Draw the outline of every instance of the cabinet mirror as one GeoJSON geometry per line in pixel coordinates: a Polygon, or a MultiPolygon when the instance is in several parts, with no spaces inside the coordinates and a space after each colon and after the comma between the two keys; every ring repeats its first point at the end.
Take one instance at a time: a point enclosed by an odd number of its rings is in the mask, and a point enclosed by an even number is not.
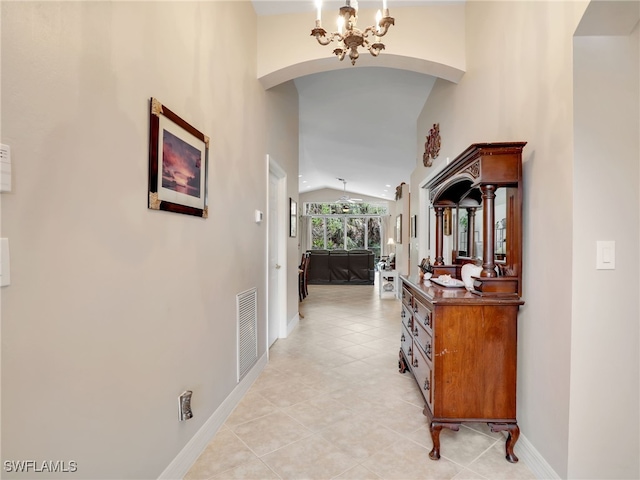
{"type": "Polygon", "coordinates": [[[459,279],[461,269],[464,264],[480,259],[482,270],[474,282],[473,293],[484,296],[507,295],[521,295],[522,265],[522,152],[525,142],[474,144],[432,178],[425,186],[429,191],[429,199],[435,215],[435,229],[434,274],[448,274],[459,279]]]}
{"type": "MultiPolygon", "coordinates": [[[[454,251],[457,252],[457,257],[468,259],[483,259],[483,218],[482,205],[474,201],[462,201],[453,211],[455,231],[454,242],[454,251]]],[[[496,262],[505,262],[507,252],[507,223],[506,188],[497,188],[495,196],[495,215],[496,221],[494,227],[494,254],[496,262]]]]}

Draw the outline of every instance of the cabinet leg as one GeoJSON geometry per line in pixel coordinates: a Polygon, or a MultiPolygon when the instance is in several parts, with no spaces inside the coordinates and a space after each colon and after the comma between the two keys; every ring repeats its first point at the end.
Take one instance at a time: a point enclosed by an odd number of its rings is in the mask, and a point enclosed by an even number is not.
{"type": "Polygon", "coordinates": [[[435,460],[440,459],[440,441],[439,439],[442,428],[445,427],[455,431],[459,431],[460,424],[453,423],[433,422],[433,420],[430,424],[430,431],[432,439],[433,447],[429,455],[430,459],[435,460]]]}
{"type": "Polygon", "coordinates": [[[408,369],[408,368],[404,359],[403,352],[402,354],[402,349],[400,349],[399,354],[399,362],[398,360],[399,373],[405,373],[408,369]]]}
{"type": "Polygon", "coordinates": [[[433,421],[430,425],[430,430],[432,439],[433,447],[429,454],[430,459],[435,460],[440,459],[440,442],[439,437],[442,429],[442,425],[434,424],[433,421]]]}
{"type": "Polygon", "coordinates": [[[517,456],[515,455],[514,450],[515,445],[519,437],[520,432],[519,428],[517,424],[499,424],[489,423],[492,432],[508,431],[508,435],[507,439],[505,443],[506,459],[511,463],[517,463],[519,460],[517,456]]]}

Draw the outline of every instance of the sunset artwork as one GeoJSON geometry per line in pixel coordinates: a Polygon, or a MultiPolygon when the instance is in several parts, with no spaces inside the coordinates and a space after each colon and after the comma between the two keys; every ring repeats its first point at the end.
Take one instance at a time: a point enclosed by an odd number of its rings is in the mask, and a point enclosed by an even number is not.
{"type": "Polygon", "coordinates": [[[208,188],[207,181],[210,138],[164,105],[158,99],[151,97],[149,103],[149,174],[148,209],[159,210],[201,217],[208,218],[208,188]]]}
{"type": "Polygon", "coordinates": [[[166,130],[163,130],[162,161],[162,187],[168,189],[197,198],[201,198],[201,176],[202,172],[201,165],[202,152],[198,149],[166,130]]]}

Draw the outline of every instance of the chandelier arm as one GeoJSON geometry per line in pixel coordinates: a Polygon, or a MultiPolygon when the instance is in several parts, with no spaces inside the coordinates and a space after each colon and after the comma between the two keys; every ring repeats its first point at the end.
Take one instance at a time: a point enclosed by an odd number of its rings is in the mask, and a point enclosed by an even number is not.
{"type": "Polygon", "coordinates": [[[328,38],[324,36],[316,35],[316,39],[320,45],[326,46],[327,45],[330,43],[331,43],[332,39],[333,38],[329,37],[328,38]]]}
{"type": "Polygon", "coordinates": [[[369,26],[365,28],[365,29],[362,33],[364,37],[366,37],[370,34],[373,33],[374,35],[378,35],[377,32],[377,27],[375,26],[369,26]]]}
{"type": "Polygon", "coordinates": [[[380,24],[381,29],[377,34],[377,36],[381,37],[385,35],[388,31],[388,30],[391,25],[395,25],[395,19],[392,17],[385,17],[380,20],[379,26],[380,24]]]}
{"type": "Polygon", "coordinates": [[[320,27],[318,21],[315,28],[311,32],[311,36],[314,36],[320,45],[326,46],[327,45],[337,38],[339,41],[343,41],[343,35],[335,32],[331,33],[327,36],[327,31],[320,27]]]}
{"type": "Polygon", "coordinates": [[[368,26],[362,33],[363,37],[367,37],[371,34],[377,37],[382,37],[388,32],[389,26],[394,24],[391,17],[392,23],[384,23],[385,19],[380,20],[380,27],[383,30],[379,30],[377,26],[368,26]]]}

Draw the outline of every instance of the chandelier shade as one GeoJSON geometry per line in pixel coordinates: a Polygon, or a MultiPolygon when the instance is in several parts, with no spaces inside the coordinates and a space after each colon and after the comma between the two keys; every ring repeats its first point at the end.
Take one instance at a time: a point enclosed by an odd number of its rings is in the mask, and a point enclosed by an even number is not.
{"type": "Polygon", "coordinates": [[[319,44],[325,46],[335,41],[337,45],[333,52],[341,62],[348,53],[353,66],[359,56],[358,47],[364,47],[376,58],[381,51],[385,49],[385,45],[379,41],[387,32],[390,26],[395,24],[394,18],[389,15],[386,0],[383,0],[383,10],[377,12],[375,24],[367,27],[363,30],[357,29],[358,9],[357,0],[346,0],[346,5],[340,8],[338,19],[338,32],[329,33],[322,27],[321,18],[321,0],[317,0],[317,14],[315,25],[310,34],[315,37],[319,44]]]}

